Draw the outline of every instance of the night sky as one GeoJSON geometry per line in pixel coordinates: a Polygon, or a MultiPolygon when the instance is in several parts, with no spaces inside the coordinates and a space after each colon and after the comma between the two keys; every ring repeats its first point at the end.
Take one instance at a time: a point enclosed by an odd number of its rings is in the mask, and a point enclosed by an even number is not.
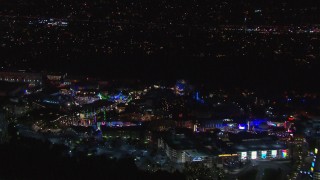
{"type": "Polygon", "coordinates": [[[249,0],[235,1],[225,0],[197,1],[193,0],[183,1],[176,0],[172,1],[157,0],[151,2],[147,0],[131,1],[112,1],[108,0],[96,1],[73,0],[69,1],[54,0],[8,1],[1,1],[0,14],[1,25],[0,32],[1,38],[0,55],[2,70],[28,69],[32,71],[67,72],[72,74],[98,77],[104,79],[124,79],[128,78],[151,79],[170,79],[185,78],[201,82],[208,82],[220,86],[239,86],[292,88],[317,87],[320,50],[319,30],[320,16],[320,6],[318,2],[309,0],[296,2],[284,0],[257,1],[249,0]]]}

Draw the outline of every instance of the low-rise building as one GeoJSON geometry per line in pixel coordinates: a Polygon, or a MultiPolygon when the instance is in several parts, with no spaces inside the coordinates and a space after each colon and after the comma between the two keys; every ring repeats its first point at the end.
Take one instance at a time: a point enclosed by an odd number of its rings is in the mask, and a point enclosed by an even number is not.
{"type": "Polygon", "coordinates": [[[30,84],[28,85],[32,86],[41,86],[43,82],[43,76],[39,73],[27,73],[23,71],[19,72],[0,72],[0,81],[24,83],[30,84]]]}
{"type": "Polygon", "coordinates": [[[290,156],[289,150],[287,146],[283,143],[278,141],[259,139],[260,140],[256,140],[244,141],[240,143],[233,145],[234,150],[238,155],[241,161],[249,160],[253,160],[274,159],[288,159],[290,156]]]}
{"type": "Polygon", "coordinates": [[[197,149],[192,141],[186,138],[184,134],[170,134],[170,135],[158,139],[158,148],[163,149],[170,160],[176,163],[198,162],[201,162],[208,167],[212,167],[213,156],[209,154],[202,152],[201,152],[197,149]]]}

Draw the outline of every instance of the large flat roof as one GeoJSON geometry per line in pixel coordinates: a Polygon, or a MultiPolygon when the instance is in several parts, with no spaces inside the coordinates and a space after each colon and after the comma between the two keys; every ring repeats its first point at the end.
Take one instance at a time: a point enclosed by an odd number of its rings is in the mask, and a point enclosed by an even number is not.
{"type": "Polygon", "coordinates": [[[284,143],[277,141],[265,141],[260,140],[262,141],[252,141],[244,142],[236,144],[233,145],[233,150],[237,151],[236,152],[244,151],[248,151],[265,150],[272,150],[287,149],[287,147],[284,143]]]}
{"type": "Polygon", "coordinates": [[[172,148],[178,150],[187,150],[194,149],[195,147],[194,143],[190,140],[184,137],[179,137],[175,135],[167,135],[164,139],[165,142],[172,148]]]}

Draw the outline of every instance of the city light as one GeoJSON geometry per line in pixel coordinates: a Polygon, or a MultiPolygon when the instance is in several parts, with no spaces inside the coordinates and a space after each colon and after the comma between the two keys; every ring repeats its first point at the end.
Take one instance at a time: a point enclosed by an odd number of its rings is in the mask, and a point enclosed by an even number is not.
{"type": "Polygon", "coordinates": [[[287,150],[282,150],[282,157],[285,158],[287,157],[287,150]]]}
{"type": "Polygon", "coordinates": [[[266,159],[267,157],[267,151],[261,151],[261,157],[262,159],[266,159]]]}
{"type": "Polygon", "coordinates": [[[241,159],[244,159],[242,160],[247,159],[247,152],[241,152],[241,159]]]}
{"type": "Polygon", "coordinates": [[[257,151],[252,151],[251,154],[251,159],[257,159],[257,151]]]}
{"type": "Polygon", "coordinates": [[[140,179],[144,177],[150,179],[297,179],[310,178],[319,179],[318,164],[320,85],[318,81],[320,74],[320,4],[315,1],[294,3],[289,0],[245,1],[146,1],[142,0],[126,1],[109,1],[101,0],[81,1],[46,0],[10,1],[1,1],[0,26],[0,148],[0,160],[4,159],[0,179],[71,179],[140,179]]]}
{"type": "Polygon", "coordinates": [[[272,158],[276,158],[277,156],[277,150],[272,150],[271,153],[272,158]]]}

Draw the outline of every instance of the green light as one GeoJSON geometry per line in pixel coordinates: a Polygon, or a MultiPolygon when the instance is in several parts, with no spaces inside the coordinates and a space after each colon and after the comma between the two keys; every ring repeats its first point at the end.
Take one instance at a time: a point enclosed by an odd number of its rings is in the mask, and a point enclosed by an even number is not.
{"type": "Polygon", "coordinates": [[[98,96],[100,100],[107,100],[108,98],[108,97],[103,95],[100,93],[99,92],[98,96]]]}

